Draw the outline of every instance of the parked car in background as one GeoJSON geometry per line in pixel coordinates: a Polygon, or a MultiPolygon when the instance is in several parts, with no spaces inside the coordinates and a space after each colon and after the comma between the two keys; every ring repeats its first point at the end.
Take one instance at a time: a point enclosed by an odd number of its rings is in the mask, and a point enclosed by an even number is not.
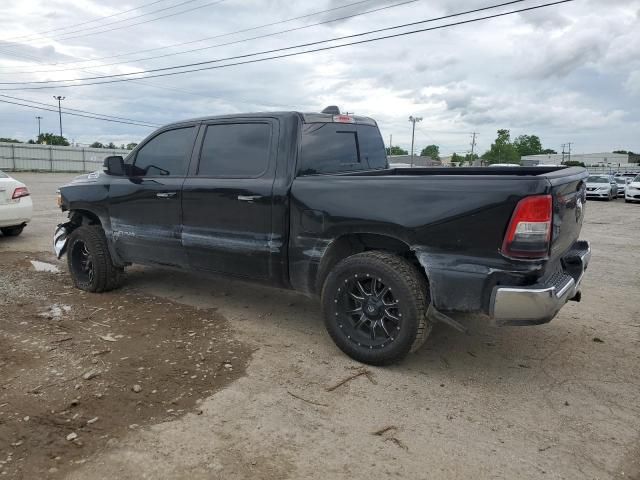
{"type": "Polygon", "coordinates": [[[30,220],[32,215],[32,201],[27,186],[0,170],[0,230],[4,236],[15,236],[19,235],[30,220]]]}
{"type": "Polygon", "coordinates": [[[640,175],[638,175],[626,186],[625,195],[625,202],[628,203],[640,201],[640,175]]]}
{"type": "Polygon", "coordinates": [[[619,177],[614,177],[614,179],[617,184],[617,196],[620,197],[624,197],[625,195],[626,187],[628,183],[632,180],[628,178],[623,176],[617,176],[619,177]]]}
{"type": "Polygon", "coordinates": [[[617,198],[618,193],[618,185],[612,176],[606,175],[592,175],[587,178],[586,185],[586,198],[597,198],[609,200],[617,198]]]}

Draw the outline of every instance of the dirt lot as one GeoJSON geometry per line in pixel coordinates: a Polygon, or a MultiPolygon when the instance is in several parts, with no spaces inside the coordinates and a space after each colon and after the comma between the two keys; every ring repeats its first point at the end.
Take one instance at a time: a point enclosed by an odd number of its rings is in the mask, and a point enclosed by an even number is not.
{"type": "Polygon", "coordinates": [[[497,329],[471,320],[471,334],[466,336],[438,325],[423,349],[400,365],[388,368],[363,367],[341,354],[323,331],[317,302],[299,295],[222,279],[137,267],[129,270],[125,289],[105,295],[84,295],[70,288],[65,266],[49,253],[51,228],[62,218],[53,206],[55,188],[71,175],[17,174],[33,191],[37,215],[21,237],[0,239],[0,473],[9,478],[127,479],[430,478],[640,478],[640,269],[640,205],[588,201],[583,237],[592,241],[593,257],[583,288],[583,302],[568,304],[554,321],[544,326],[497,329]],[[57,264],[62,273],[36,272],[31,259],[57,264]]]}

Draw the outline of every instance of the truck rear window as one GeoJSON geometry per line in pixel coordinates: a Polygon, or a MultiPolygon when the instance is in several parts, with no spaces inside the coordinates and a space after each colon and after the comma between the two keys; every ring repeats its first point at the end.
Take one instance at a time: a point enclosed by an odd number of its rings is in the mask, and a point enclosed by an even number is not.
{"type": "Polygon", "coordinates": [[[303,125],[300,159],[299,174],[305,175],[388,168],[387,159],[384,144],[377,127],[368,125],[335,123],[313,123],[303,125]]]}

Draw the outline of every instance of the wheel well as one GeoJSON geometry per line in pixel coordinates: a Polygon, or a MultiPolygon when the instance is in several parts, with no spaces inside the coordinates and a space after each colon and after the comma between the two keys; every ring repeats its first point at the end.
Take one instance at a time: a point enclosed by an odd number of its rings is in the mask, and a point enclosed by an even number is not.
{"type": "Polygon", "coordinates": [[[414,252],[406,243],[393,237],[377,234],[361,233],[359,234],[351,234],[342,236],[333,241],[323,256],[316,279],[316,292],[320,293],[326,278],[329,273],[337,263],[346,258],[355,254],[367,251],[376,250],[384,251],[396,254],[405,258],[417,266],[419,271],[425,276],[425,280],[428,280],[414,252]]]}
{"type": "Polygon", "coordinates": [[[86,225],[95,225],[93,224],[101,225],[101,221],[97,215],[87,210],[72,210],[70,217],[71,222],[77,226],[86,225]]]}

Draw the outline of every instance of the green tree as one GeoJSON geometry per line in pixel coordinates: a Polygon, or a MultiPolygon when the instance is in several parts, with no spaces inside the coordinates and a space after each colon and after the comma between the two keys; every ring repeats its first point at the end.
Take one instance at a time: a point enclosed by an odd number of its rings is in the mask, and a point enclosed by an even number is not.
{"type": "Polygon", "coordinates": [[[461,156],[454,152],[451,157],[451,165],[454,166],[461,166],[464,162],[464,157],[461,156]]]}
{"type": "Polygon", "coordinates": [[[562,163],[564,164],[562,165],[569,166],[574,166],[585,167],[585,165],[583,162],[577,161],[566,161],[562,163]]]}
{"type": "Polygon", "coordinates": [[[513,140],[513,145],[521,156],[541,154],[543,150],[541,142],[539,137],[535,135],[520,135],[513,140]]]}
{"type": "Polygon", "coordinates": [[[622,154],[627,154],[632,153],[634,152],[630,152],[625,150],[615,150],[611,153],[622,154]]]}
{"type": "Polygon", "coordinates": [[[95,141],[90,146],[90,148],[104,148],[104,146],[101,142],[95,141]]]}
{"type": "MultiPolygon", "coordinates": [[[[129,143],[126,145],[126,149],[131,150],[132,150],[139,144],[137,143],[131,142],[133,143],[129,143]]],[[[388,151],[388,149],[386,150],[388,151]]],[[[388,154],[388,152],[386,153],[388,154]]]]}
{"type": "Polygon", "coordinates": [[[70,145],[68,141],[65,137],[57,135],[50,133],[43,133],[38,136],[38,143],[42,144],[51,145],[68,146],[70,145]]]}
{"type": "Polygon", "coordinates": [[[21,141],[16,139],[10,138],[6,138],[0,137],[0,142],[5,143],[22,143],[21,141]]]}
{"type": "Polygon", "coordinates": [[[520,155],[518,151],[510,141],[510,131],[507,129],[501,129],[497,131],[497,138],[488,151],[483,154],[482,157],[488,164],[503,163],[508,163],[519,164],[520,160],[520,155]]]}
{"type": "Polygon", "coordinates": [[[428,145],[421,151],[420,156],[428,157],[434,160],[438,160],[440,159],[439,154],[439,146],[435,145],[428,145]]]}
{"type": "Polygon", "coordinates": [[[118,147],[112,142],[108,142],[110,143],[103,148],[115,149],[118,147]]]}
{"type": "Polygon", "coordinates": [[[389,148],[386,149],[387,153],[387,155],[408,155],[409,153],[408,151],[401,148],[397,146],[392,146],[389,150],[389,148]]]}
{"type": "Polygon", "coordinates": [[[557,154],[557,151],[556,151],[552,149],[545,149],[540,153],[545,154],[557,154]]]}

